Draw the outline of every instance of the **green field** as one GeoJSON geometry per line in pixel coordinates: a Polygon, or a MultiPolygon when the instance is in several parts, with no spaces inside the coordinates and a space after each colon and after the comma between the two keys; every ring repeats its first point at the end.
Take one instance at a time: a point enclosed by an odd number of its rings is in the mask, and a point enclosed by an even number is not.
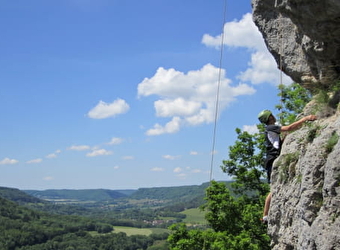
{"type": "Polygon", "coordinates": [[[182,221],[188,224],[199,224],[203,225],[207,224],[207,223],[204,217],[205,216],[205,212],[197,208],[192,208],[194,209],[188,209],[180,213],[187,215],[186,216],[186,218],[182,221]]]}
{"type": "Polygon", "coordinates": [[[113,233],[116,233],[123,232],[127,234],[127,236],[136,235],[143,235],[148,236],[153,233],[155,234],[159,234],[167,232],[169,232],[169,230],[160,228],[140,228],[128,227],[118,226],[114,226],[114,230],[113,233]]]}

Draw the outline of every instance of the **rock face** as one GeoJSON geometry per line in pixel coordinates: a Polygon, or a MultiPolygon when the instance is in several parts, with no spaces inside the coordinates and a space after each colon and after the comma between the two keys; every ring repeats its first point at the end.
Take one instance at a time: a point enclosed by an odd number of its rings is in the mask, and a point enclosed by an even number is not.
{"type": "Polygon", "coordinates": [[[283,145],[281,154],[275,162],[273,170],[271,187],[272,193],[272,200],[269,215],[270,220],[269,223],[268,232],[272,240],[272,249],[283,250],[303,249],[328,250],[340,250],[340,140],[338,140],[340,133],[340,117],[338,112],[334,115],[327,118],[315,121],[288,135],[283,145]]]}
{"type": "Polygon", "coordinates": [[[280,68],[296,82],[301,84],[308,88],[312,88],[316,84],[327,86],[331,82],[340,78],[340,0],[252,0],[253,12],[253,19],[263,36],[270,52],[271,52],[280,68]]]}
{"type": "MultiPolygon", "coordinates": [[[[275,162],[273,168],[271,189],[272,193],[272,200],[269,215],[268,233],[272,239],[271,244],[273,250],[340,250],[340,114],[339,97],[337,102],[330,107],[311,102],[304,110],[305,115],[316,113],[319,119],[306,125],[287,136],[283,145],[281,154],[275,162]]],[[[340,0],[252,0],[254,21],[263,35],[268,48],[276,60],[279,67],[296,82],[310,89],[325,87],[339,83],[340,75],[340,0]]]]}

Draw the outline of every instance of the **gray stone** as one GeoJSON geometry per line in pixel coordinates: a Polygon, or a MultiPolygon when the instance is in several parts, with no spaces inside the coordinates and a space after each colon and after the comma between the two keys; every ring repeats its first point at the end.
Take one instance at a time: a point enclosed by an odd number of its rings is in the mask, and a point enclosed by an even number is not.
{"type": "Polygon", "coordinates": [[[268,48],[274,57],[280,68],[296,82],[308,88],[312,88],[316,85],[321,85],[326,87],[340,77],[340,0],[252,0],[253,12],[253,19],[262,34],[268,48]]]}

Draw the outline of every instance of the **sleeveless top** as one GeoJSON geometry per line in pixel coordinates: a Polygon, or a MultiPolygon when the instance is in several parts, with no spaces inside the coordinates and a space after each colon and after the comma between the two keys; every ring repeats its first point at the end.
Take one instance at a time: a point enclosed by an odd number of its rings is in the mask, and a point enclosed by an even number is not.
{"type": "Polygon", "coordinates": [[[266,146],[267,154],[267,159],[277,158],[279,155],[281,150],[281,146],[282,142],[280,136],[281,130],[281,126],[277,125],[267,125],[265,133],[266,146]]]}

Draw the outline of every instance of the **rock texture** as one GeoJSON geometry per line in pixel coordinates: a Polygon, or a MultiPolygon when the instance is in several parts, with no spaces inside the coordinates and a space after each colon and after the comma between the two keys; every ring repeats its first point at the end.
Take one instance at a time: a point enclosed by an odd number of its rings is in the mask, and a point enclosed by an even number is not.
{"type": "Polygon", "coordinates": [[[283,145],[281,154],[275,162],[273,169],[271,191],[272,189],[272,199],[269,216],[270,218],[268,232],[272,239],[272,249],[283,250],[303,249],[332,250],[340,250],[340,140],[335,139],[340,135],[340,112],[338,111],[335,115],[311,123],[307,125],[287,136],[283,145]]]}
{"type": "MultiPolygon", "coordinates": [[[[339,97],[331,106],[321,105],[314,101],[307,105],[302,115],[306,115],[317,112],[318,120],[305,125],[301,128],[287,136],[283,145],[281,154],[274,164],[271,187],[272,199],[269,215],[268,233],[272,239],[271,244],[273,250],[340,250],[340,116],[339,97]]],[[[310,89],[323,87],[326,89],[335,83],[339,83],[340,75],[340,0],[252,0],[254,21],[263,35],[268,48],[276,60],[279,67],[296,82],[310,89]]]]}
{"type": "Polygon", "coordinates": [[[308,88],[312,88],[316,84],[327,85],[340,77],[340,0],[252,0],[253,12],[253,20],[258,27],[264,38],[267,46],[277,62],[278,66],[297,83],[301,83],[308,88]]]}

